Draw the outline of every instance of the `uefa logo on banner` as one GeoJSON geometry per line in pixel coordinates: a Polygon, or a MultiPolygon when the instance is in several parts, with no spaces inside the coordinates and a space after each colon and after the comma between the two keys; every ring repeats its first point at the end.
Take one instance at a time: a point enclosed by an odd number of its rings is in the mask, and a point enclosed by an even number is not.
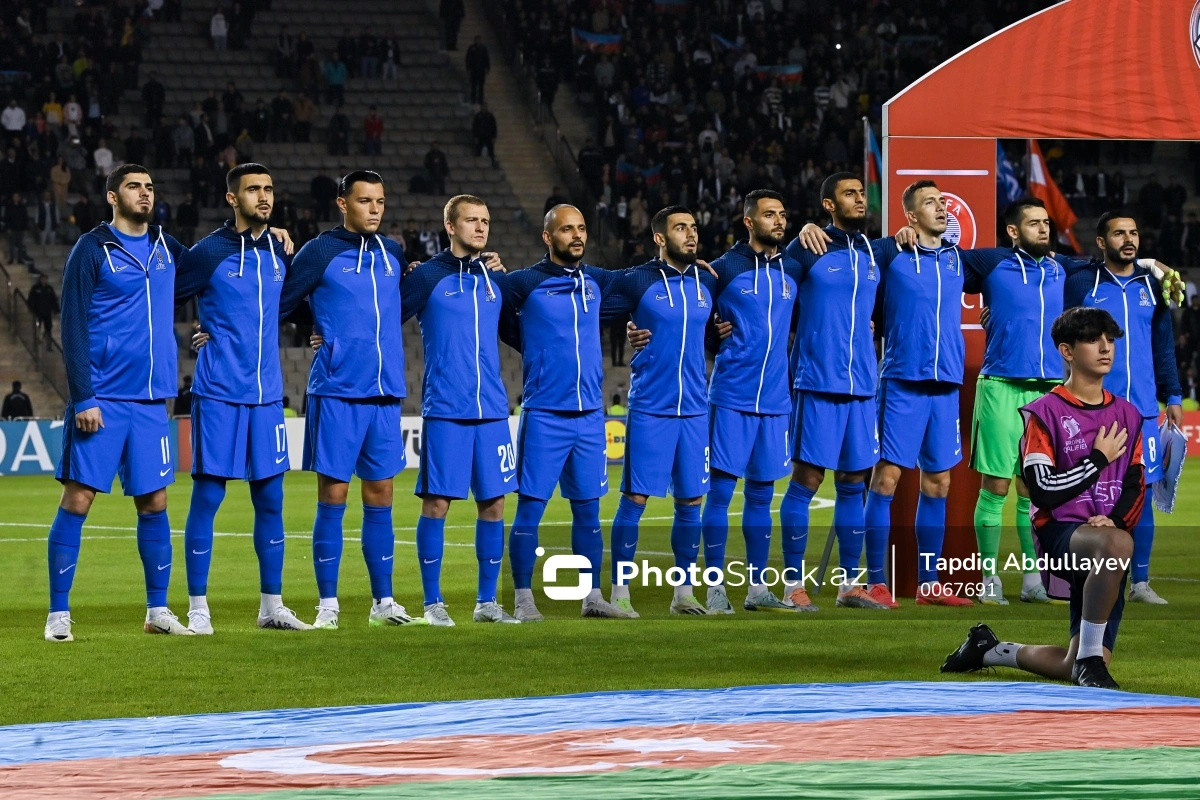
{"type": "Polygon", "coordinates": [[[947,228],[943,238],[953,244],[969,249],[975,246],[977,230],[974,214],[970,208],[962,198],[950,192],[943,192],[947,211],[947,228]]]}
{"type": "Polygon", "coordinates": [[[1200,0],[1197,0],[1191,14],[1189,28],[1189,35],[1191,42],[1194,56],[1197,62],[1198,67],[1200,67],[1200,0]]]}

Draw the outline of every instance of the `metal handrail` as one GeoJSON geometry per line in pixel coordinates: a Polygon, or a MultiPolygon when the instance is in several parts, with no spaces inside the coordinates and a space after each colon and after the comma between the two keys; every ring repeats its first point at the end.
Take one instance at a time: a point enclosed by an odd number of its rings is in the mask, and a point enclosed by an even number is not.
{"type": "Polygon", "coordinates": [[[51,338],[46,337],[42,327],[29,308],[26,296],[19,288],[14,288],[9,295],[11,299],[9,319],[10,328],[32,357],[36,368],[61,398],[65,401],[69,399],[69,388],[61,346],[51,338]]]}

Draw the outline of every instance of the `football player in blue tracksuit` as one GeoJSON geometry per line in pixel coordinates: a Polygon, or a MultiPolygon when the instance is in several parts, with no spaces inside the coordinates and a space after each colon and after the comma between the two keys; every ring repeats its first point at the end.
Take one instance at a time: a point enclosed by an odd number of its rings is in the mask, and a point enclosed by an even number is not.
{"type": "MultiPolygon", "coordinates": [[[[1166,402],[1168,420],[1177,426],[1182,424],[1182,392],[1177,371],[1173,327],[1170,312],[1162,297],[1161,283],[1145,268],[1138,264],[1139,235],[1135,219],[1117,212],[1107,212],[1098,220],[1096,244],[1104,254],[1103,262],[1097,261],[1068,278],[1064,292],[1064,307],[1093,306],[1109,311],[1126,334],[1116,341],[1112,370],[1105,378],[1105,389],[1133,403],[1143,415],[1143,450],[1146,488],[1163,477],[1158,424],[1158,399],[1166,402]]],[[[1129,599],[1133,602],[1167,604],[1148,584],[1150,556],[1154,537],[1154,515],[1148,500],[1133,532],[1134,548],[1129,599]]]]}
{"type": "Polygon", "coordinates": [[[958,597],[948,585],[939,583],[936,563],[942,552],[951,468],[962,460],[962,449],[959,416],[959,388],[963,380],[965,344],[961,330],[961,298],[964,287],[964,258],[958,247],[942,239],[948,221],[944,196],[933,181],[921,180],[906,188],[902,197],[907,219],[918,235],[914,248],[899,251],[884,272],[882,333],[884,349],[877,399],[881,458],[874,470],[865,508],[869,594],[876,585],[884,585],[884,565],[890,533],[890,507],[903,468],[920,467],[920,489],[916,514],[919,588],[916,603],[925,605],[972,606],[972,600],[958,597]]]}
{"type": "Polygon", "coordinates": [[[261,599],[257,625],[262,628],[303,630],[311,628],[282,604],[281,591],[284,548],[283,483],[288,464],[287,439],[282,406],[283,384],[278,352],[279,300],[290,260],[270,232],[269,219],[273,203],[273,183],[268,169],[260,164],[245,163],[227,173],[227,200],[233,208],[234,220],[205,237],[185,255],[175,283],[177,300],[197,295],[201,327],[210,337],[197,356],[191,415],[192,426],[193,486],[184,539],[190,604],[188,625],[196,634],[211,634],[213,630],[206,594],[213,542],[214,520],[230,479],[248,481],[255,513],[254,544],[259,563],[261,599]]]}
{"type": "MultiPolygon", "coordinates": [[[[777,598],[757,577],[767,565],[772,530],[771,509],[775,481],[789,473],[790,457],[789,432],[788,345],[801,267],[780,248],[785,238],[787,215],[782,196],[771,190],[754,190],[745,196],[743,221],[749,233],[748,242],[740,242],[711,264],[717,273],[715,289],[717,318],[732,323],[732,334],[720,343],[709,385],[709,422],[711,457],[711,484],[702,515],[705,566],[724,569],[728,526],[728,509],[739,476],[745,478],[742,526],[750,586],[744,605],[747,610],[816,611],[801,586],[797,593],[798,603],[777,598]]],[[[734,613],[724,586],[710,586],[706,605],[709,613],[734,613]]]]}
{"type": "Polygon", "coordinates": [[[424,589],[424,619],[434,626],[453,626],[439,588],[446,518],[452,499],[466,499],[469,490],[477,502],[476,549],[478,564],[478,592],[473,618],[476,622],[519,623],[497,603],[496,591],[503,553],[504,531],[504,494],[518,490],[516,454],[509,429],[507,395],[500,373],[498,331],[504,297],[500,283],[489,275],[489,264],[484,255],[491,219],[485,201],[468,194],[451,197],[444,210],[444,223],[452,245],[409,273],[402,288],[404,320],[417,315],[423,340],[424,364],[422,415],[424,419],[420,469],[415,493],[423,500],[416,532],[417,555],[424,589]]]}
{"type": "MultiPolygon", "coordinates": [[[[696,564],[701,535],[700,503],[709,488],[708,411],[706,401],[705,333],[713,311],[714,277],[696,263],[697,227],[692,213],[682,206],[669,206],[655,214],[651,226],[660,255],[650,262],[624,271],[602,300],[604,318],[630,313],[637,328],[651,331],[652,339],[631,361],[632,370],[622,495],[612,526],[612,604],[635,618],[626,581],[618,576],[619,564],[633,562],[637,543],[639,522],[648,496],[665,497],[668,491],[676,498],[671,540],[676,566],[686,571],[696,564]]],[[[696,599],[687,581],[675,588],[670,613],[702,615],[708,612],[696,599]]]]}
{"type": "Polygon", "coordinates": [[[107,201],[113,208],[113,219],[82,235],[67,258],[62,296],[63,351],[70,392],[64,420],[62,454],[55,476],[65,487],[48,539],[50,609],[43,636],[50,642],[73,642],[68,596],[77,566],[83,524],[97,492],[109,492],[114,474],[119,475],[125,495],[132,496],[137,513],[137,542],[146,584],[147,610],[144,628],[148,633],[192,634],[168,609],[166,599],[172,559],[166,487],[174,481],[168,421],[164,401],[177,393],[177,347],[173,327],[176,265],[185,248],[150,222],[155,188],[145,167],[128,163],[113,171],[106,180],[107,201]]]}
{"type": "Polygon", "coordinates": [[[401,431],[401,403],[406,391],[401,325],[401,284],[405,262],[401,246],[377,233],[385,205],[384,184],[378,173],[355,170],[340,180],[338,204],[344,223],[308,242],[294,257],[280,297],[280,316],[288,316],[307,296],[313,314],[314,330],[323,340],[313,360],[309,379],[303,467],[318,476],[318,504],[313,533],[313,557],[320,600],[315,628],[338,627],[337,582],[343,543],[342,524],[351,477],[356,474],[362,481],[363,518],[361,543],[374,601],[367,621],[372,625],[401,625],[416,622],[392,596],[394,537],[392,514],[394,476],[405,467],[405,447],[401,431]]]}
{"type": "Polygon", "coordinates": [[[515,589],[515,617],[523,622],[543,620],[534,600],[531,585],[538,545],[538,527],[557,483],[572,509],[572,551],[589,559],[592,590],[582,602],[582,617],[625,618],[626,614],[604,600],[599,587],[603,553],[599,498],[608,492],[606,438],[602,391],[604,370],[600,336],[601,298],[621,273],[582,263],[588,238],[584,217],[575,206],[558,205],[545,216],[542,238],[549,254],[535,265],[504,276],[505,318],[501,329],[523,355],[522,415],[517,437],[517,480],[520,485],[516,514],[510,531],[509,546],[515,589]]]}
{"type": "MultiPolygon", "coordinates": [[[[780,511],[785,566],[801,573],[808,532],[809,506],[828,469],[835,470],[834,528],[839,542],[840,585],[836,605],[877,609],[890,608],[890,596],[870,594],[859,579],[858,565],[865,533],[864,500],[865,478],[879,458],[876,403],[877,365],[870,322],[883,270],[899,253],[894,237],[869,241],[862,231],[866,221],[866,195],[861,180],[850,173],[834,173],[824,181],[821,191],[823,208],[832,216],[832,225],[823,230],[829,240],[827,252],[819,255],[807,249],[800,237],[786,249],[801,266],[798,321],[793,347],[792,478],[780,511]]],[[[789,596],[803,588],[803,582],[789,582],[785,588],[789,596]]]]}

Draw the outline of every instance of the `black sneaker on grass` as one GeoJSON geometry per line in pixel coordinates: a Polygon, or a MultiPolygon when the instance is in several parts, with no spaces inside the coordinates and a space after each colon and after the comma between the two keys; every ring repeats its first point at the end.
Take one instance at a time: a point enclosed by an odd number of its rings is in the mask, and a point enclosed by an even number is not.
{"type": "Polygon", "coordinates": [[[1102,656],[1092,656],[1083,658],[1077,658],[1072,668],[1071,679],[1077,686],[1119,690],[1119,686],[1109,672],[1102,656]]]}
{"type": "Polygon", "coordinates": [[[970,629],[967,639],[956,651],[948,655],[940,669],[941,673],[961,673],[977,671],[984,668],[983,659],[984,654],[997,645],[1000,640],[986,624],[980,623],[970,629]]]}

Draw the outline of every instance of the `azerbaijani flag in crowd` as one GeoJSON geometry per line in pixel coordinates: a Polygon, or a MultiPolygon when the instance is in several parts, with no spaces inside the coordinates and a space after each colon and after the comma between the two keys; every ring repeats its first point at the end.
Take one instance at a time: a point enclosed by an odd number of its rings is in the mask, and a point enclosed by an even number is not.
{"type": "Polygon", "coordinates": [[[614,53],[620,50],[623,37],[619,34],[603,34],[586,31],[579,28],[572,28],[572,38],[575,46],[592,52],[603,53],[614,53]]]}
{"type": "Polygon", "coordinates": [[[770,65],[766,66],[760,66],[755,69],[760,78],[769,80],[773,78],[785,85],[802,81],[803,77],[803,67],[799,65],[770,65]]]}
{"type": "Polygon", "coordinates": [[[864,164],[863,171],[867,200],[868,215],[880,213],[882,209],[881,196],[882,157],[878,142],[868,119],[864,116],[864,164]]]}

